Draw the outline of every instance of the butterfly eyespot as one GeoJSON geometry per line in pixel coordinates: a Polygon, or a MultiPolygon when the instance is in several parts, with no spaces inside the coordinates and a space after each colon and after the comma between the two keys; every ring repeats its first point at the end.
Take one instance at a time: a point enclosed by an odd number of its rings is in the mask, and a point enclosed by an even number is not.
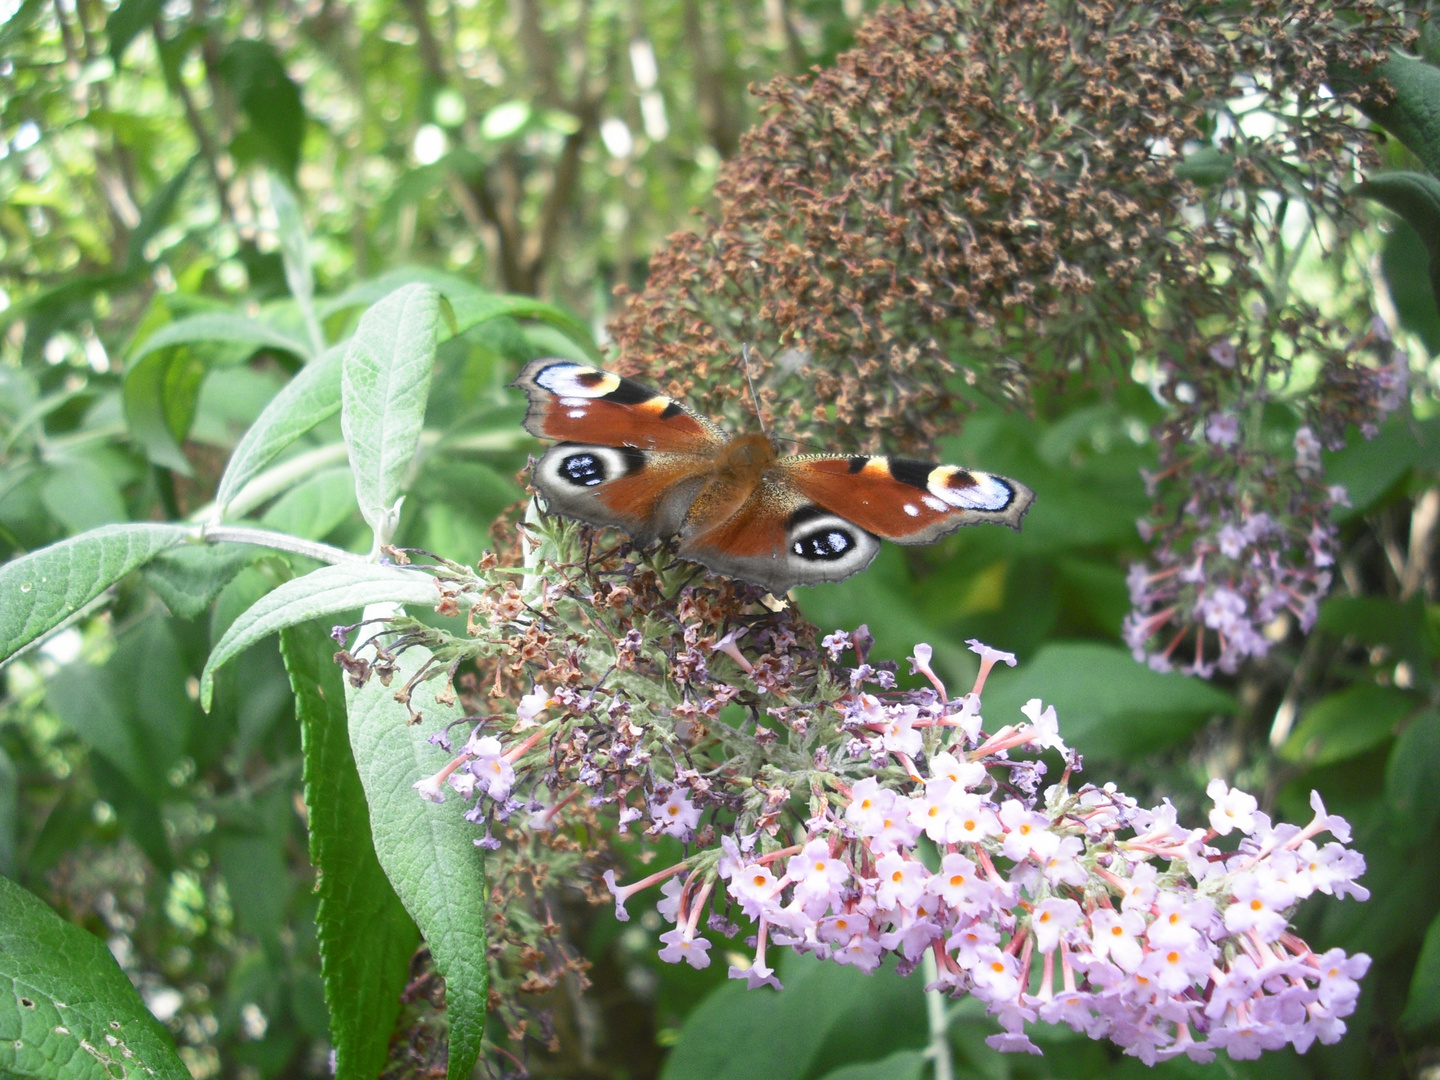
{"type": "Polygon", "coordinates": [[[836,528],[822,528],[796,536],[792,544],[792,549],[795,554],[803,559],[820,561],[831,561],[843,558],[856,547],[856,540],[851,534],[836,528]]]}
{"type": "Polygon", "coordinates": [[[573,483],[580,486],[595,486],[603,482],[606,478],[604,467],[593,454],[583,453],[564,457],[560,467],[564,476],[573,483]]]}

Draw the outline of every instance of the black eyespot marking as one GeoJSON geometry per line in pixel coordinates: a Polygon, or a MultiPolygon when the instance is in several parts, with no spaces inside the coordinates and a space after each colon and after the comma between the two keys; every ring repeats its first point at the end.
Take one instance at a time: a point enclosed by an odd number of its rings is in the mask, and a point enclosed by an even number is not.
{"type": "Polygon", "coordinates": [[[660,420],[668,420],[683,412],[682,405],[672,400],[661,413],[660,420]]]}
{"type": "Polygon", "coordinates": [[[573,454],[564,458],[560,465],[560,473],[574,485],[587,487],[599,485],[608,479],[604,463],[593,454],[587,452],[573,454]]]}
{"type": "Polygon", "coordinates": [[[631,405],[643,403],[657,396],[655,391],[630,379],[622,377],[619,381],[619,385],[613,390],[603,396],[603,400],[622,405],[631,405]]]}
{"type": "Polygon", "coordinates": [[[848,461],[848,472],[853,475],[863,470],[870,460],[868,456],[862,455],[850,457],[848,461]]]}
{"type": "Polygon", "coordinates": [[[928,480],[931,473],[936,467],[934,464],[905,458],[889,458],[890,473],[896,480],[928,492],[928,480]]]}
{"type": "Polygon", "coordinates": [[[843,558],[855,548],[856,540],[852,535],[837,527],[819,527],[813,531],[796,537],[791,546],[796,556],[809,561],[827,562],[843,558]]]}
{"type": "Polygon", "coordinates": [[[590,370],[592,371],[581,371],[574,376],[575,380],[581,385],[588,388],[593,388],[603,383],[606,379],[606,373],[599,371],[590,370]]]}

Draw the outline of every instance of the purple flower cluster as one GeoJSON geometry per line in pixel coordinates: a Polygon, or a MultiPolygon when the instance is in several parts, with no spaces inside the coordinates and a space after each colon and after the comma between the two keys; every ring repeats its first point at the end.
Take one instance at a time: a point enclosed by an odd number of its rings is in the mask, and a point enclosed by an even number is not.
{"type": "Polygon", "coordinates": [[[1344,487],[1324,484],[1321,450],[1341,448],[1347,424],[1371,438],[1384,418],[1404,404],[1408,391],[1408,358],[1391,344],[1384,323],[1376,319],[1364,336],[1335,345],[1322,324],[1299,330],[1293,318],[1269,322],[1263,306],[1257,310],[1257,324],[1265,334],[1283,333],[1321,360],[1318,379],[1296,400],[1306,415],[1284,451],[1277,451],[1263,415],[1274,396],[1273,383],[1288,367],[1277,362],[1265,335],[1241,349],[1227,339],[1210,344],[1207,369],[1182,375],[1178,365],[1165,366],[1156,393],[1176,407],[1175,417],[1159,430],[1161,469],[1145,475],[1148,494],[1156,500],[1150,514],[1137,523],[1141,538],[1152,546],[1149,562],[1132,564],[1128,580],[1132,609],[1124,621],[1122,634],[1137,659],[1161,671],[1176,669],[1202,677],[1235,672],[1244,660],[1265,656],[1273,642],[1285,638],[1291,620],[1307,633],[1330,586],[1338,540],[1332,510],[1348,503],[1344,487]]]}
{"type": "MultiPolygon", "coordinates": [[[[1012,750],[1052,748],[1072,759],[1060,738],[1055,711],[1034,698],[1022,709],[1026,722],[983,735],[979,690],[952,702],[939,690],[881,698],[858,689],[868,674],[859,670],[844,714],[852,751],[876,769],[849,786],[836,778],[831,796],[793,844],[782,847],[762,828],[623,886],[606,873],[620,919],[631,894],[663,882],[659,913],[674,926],[662,936],[661,959],[707,967],[711,944],[700,932],[701,917],[720,881],[731,905],[756,925],[754,959],[729,973],[752,987],[780,985],[766,957],[769,945],[786,946],[871,972],[891,953],[909,973],[930,950],[940,973],[931,988],[982,999],[1004,1030],[986,1041],[997,1050],[1039,1053],[1023,1026],[1038,1019],[1111,1040],[1148,1064],[1180,1055],[1207,1062],[1219,1048],[1241,1059],[1290,1043],[1303,1053],[1315,1040],[1332,1044],[1342,1033],[1370,958],[1334,950],[1318,955],[1288,930],[1287,912],[1313,892],[1367,897],[1356,881],[1364,859],[1338,842],[1316,844],[1322,831],[1347,841],[1349,827],[1312,796],[1316,816],[1305,828],[1273,824],[1250,796],[1213,780],[1210,829],[1184,829],[1170,804],[1146,810],[1111,786],[1070,791],[1064,781],[1032,797],[1043,764],[1010,757],[1012,750]],[[1243,837],[1234,851],[1224,853],[1209,842],[1234,832],[1243,837]]],[[[653,831],[689,837],[700,813],[677,786],[650,806],[653,831]]],[[[975,644],[984,661],[980,685],[993,662],[1014,658],[975,644]]],[[[915,657],[915,669],[930,676],[926,646],[915,657]]],[[[709,927],[734,932],[729,920],[712,912],[709,927]]]]}

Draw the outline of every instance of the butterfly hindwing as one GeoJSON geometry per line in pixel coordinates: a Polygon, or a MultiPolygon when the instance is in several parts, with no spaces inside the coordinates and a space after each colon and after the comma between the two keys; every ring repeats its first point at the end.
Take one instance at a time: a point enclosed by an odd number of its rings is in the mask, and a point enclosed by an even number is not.
{"type": "Polygon", "coordinates": [[[691,412],[670,398],[633,380],[573,361],[550,358],[532,361],[521,371],[514,384],[524,390],[529,402],[524,424],[527,431],[540,438],[615,447],[627,446],[644,450],[702,453],[724,444],[728,438],[715,424],[691,412]]]}
{"type": "Polygon", "coordinates": [[[797,584],[811,585],[845,579],[868,566],[880,548],[877,538],[838,515],[815,505],[788,484],[763,480],[734,514],[721,521],[703,527],[693,521],[681,541],[679,554],[729,576],[763,585],[778,595],[797,584]]]}
{"type": "Polygon", "coordinates": [[[552,512],[594,524],[616,527],[630,534],[640,544],[679,532],[686,514],[707,469],[710,459],[692,454],[662,453],[635,448],[566,442],[550,448],[534,468],[534,482],[552,512]]]}
{"type": "Polygon", "coordinates": [[[902,544],[929,544],[965,525],[991,521],[1016,529],[1035,497],[1028,488],[1009,479],[974,470],[895,457],[856,455],[810,455],[780,459],[777,464],[788,483],[807,499],[875,535],[902,544]]]}

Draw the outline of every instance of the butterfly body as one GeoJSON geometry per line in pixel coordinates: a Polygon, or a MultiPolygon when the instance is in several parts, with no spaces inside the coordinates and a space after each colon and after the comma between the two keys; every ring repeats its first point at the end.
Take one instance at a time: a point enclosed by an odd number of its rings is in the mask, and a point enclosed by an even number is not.
{"type": "Polygon", "coordinates": [[[538,437],[557,441],[535,466],[534,481],[553,513],[623,530],[642,545],[661,538],[679,537],[679,556],[780,594],[794,585],[841,580],[866,567],[879,550],[879,537],[903,544],[930,543],[964,525],[990,520],[1017,529],[1034,495],[1015,481],[958,467],[876,455],[780,455],[770,437],[760,434],[731,435],[668,397],[627,378],[567,360],[543,359],[528,363],[515,382],[530,400],[524,427],[538,437]]]}

